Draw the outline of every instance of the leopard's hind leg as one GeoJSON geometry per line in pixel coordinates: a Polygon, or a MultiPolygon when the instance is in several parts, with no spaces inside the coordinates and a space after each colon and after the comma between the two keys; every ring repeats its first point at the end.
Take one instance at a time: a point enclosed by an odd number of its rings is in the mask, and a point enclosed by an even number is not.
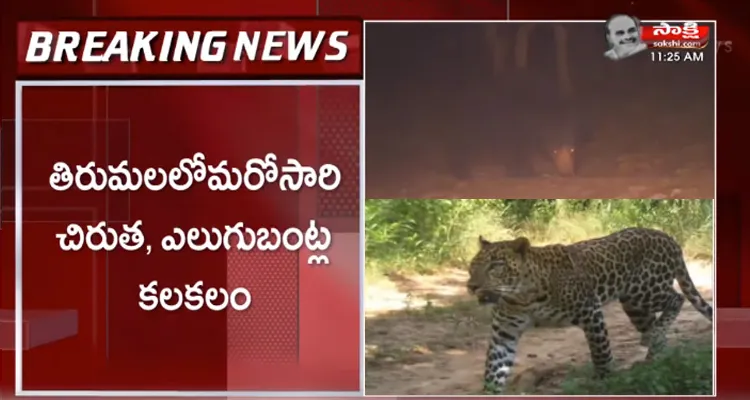
{"type": "Polygon", "coordinates": [[[677,318],[685,300],[681,294],[675,291],[671,284],[661,284],[656,292],[650,289],[621,299],[623,309],[632,323],[641,334],[641,345],[646,346],[648,350],[647,359],[652,359],[665,349],[667,342],[667,331],[677,318]],[[661,312],[660,317],[655,317],[657,312],[661,312]]]}

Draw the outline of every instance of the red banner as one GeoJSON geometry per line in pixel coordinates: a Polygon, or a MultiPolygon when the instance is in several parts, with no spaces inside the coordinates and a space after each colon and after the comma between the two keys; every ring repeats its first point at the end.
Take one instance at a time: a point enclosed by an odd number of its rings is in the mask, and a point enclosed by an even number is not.
{"type": "Polygon", "coordinates": [[[362,74],[362,21],[354,19],[298,19],[253,20],[221,19],[190,20],[176,19],[91,20],[24,22],[18,24],[18,73],[25,78],[70,78],[76,76],[88,78],[119,78],[128,77],[166,79],[194,77],[198,75],[216,77],[313,78],[324,79],[345,78],[360,79],[362,74]]]}

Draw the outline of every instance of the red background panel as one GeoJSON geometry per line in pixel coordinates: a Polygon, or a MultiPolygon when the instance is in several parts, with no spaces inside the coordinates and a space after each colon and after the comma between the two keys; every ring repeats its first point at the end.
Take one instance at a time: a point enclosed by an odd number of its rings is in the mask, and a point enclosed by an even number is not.
{"type": "MultiPolygon", "coordinates": [[[[733,41],[733,52],[718,54],[718,69],[717,198],[717,277],[716,305],[719,317],[725,307],[750,307],[750,290],[741,290],[750,287],[750,263],[748,259],[750,240],[747,231],[750,221],[745,216],[750,203],[747,186],[740,183],[747,181],[747,170],[741,163],[746,145],[742,143],[744,120],[740,103],[748,88],[748,82],[739,68],[747,66],[750,55],[747,30],[740,22],[748,17],[748,10],[739,5],[732,6],[727,3],[714,4],[698,0],[653,2],[638,0],[599,2],[591,0],[575,3],[546,0],[510,1],[510,8],[505,1],[485,2],[451,1],[431,2],[402,2],[395,0],[385,0],[369,2],[350,2],[343,0],[321,0],[322,15],[360,15],[367,19],[488,19],[497,18],[524,19],[605,19],[615,13],[631,13],[642,19],[718,19],[718,40],[733,41]]],[[[718,380],[717,385],[719,396],[727,398],[749,393],[748,381],[742,376],[744,361],[750,354],[747,348],[720,348],[717,355],[718,380]]],[[[730,326],[720,322],[719,331],[730,326]]]]}

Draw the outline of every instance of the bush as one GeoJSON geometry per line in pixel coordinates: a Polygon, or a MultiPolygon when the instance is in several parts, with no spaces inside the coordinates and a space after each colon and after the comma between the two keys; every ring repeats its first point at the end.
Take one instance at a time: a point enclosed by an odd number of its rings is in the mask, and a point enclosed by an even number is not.
{"type": "Polygon", "coordinates": [[[476,250],[476,244],[479,234],[494,241],[521,236],[529,237],[533,244],[566,243],[604,235],[628,227],[647,227],[660,229],[672,235],[682,245],[688,257],[712,259],[713,249],[713,204],[711,200],[442,200],[418,200],[395,199],[391,200],[367,200],[365,204],[366,268],[368,273],[387,274],[397,272],[430,273],[446,266],[463,265],[476,250]]]}
{"type": "Polygon", "coordinates": [[[571,375],[563,384],[563,394],[570,395],[661,395],[713,395],[713,353],[710,341],[698,341],[694,340],[666,350],[665,354],[651,362],[645,362],[634,366],[630,369],[616,372],[606,379],[600,380],[591,379],[589,371],[571,375]]]}

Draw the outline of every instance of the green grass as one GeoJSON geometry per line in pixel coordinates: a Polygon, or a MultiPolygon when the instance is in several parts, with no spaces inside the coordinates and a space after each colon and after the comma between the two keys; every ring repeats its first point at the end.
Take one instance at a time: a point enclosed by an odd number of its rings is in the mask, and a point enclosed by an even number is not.
{"type": "Polygon", "coordinates": [[[369,278],[396,273],[423,274],[435,272],[443,267],[464,266],[477,249],[477,237],[482,235],[491,240],[503,240],[525,235],[536,245],[555,243],[569,243],[608,234],[627,227],[648,227],[662,230],[670,234],[682,245],[687,257],[695,259],[711,259],[713,246],[713,206],[711,200],[442,200],[384,200],[370,199],[365,203],[366,253],[366,268],[369,278]]]}
{"type": "Polygon", "coordinates": [[[562,385],[562,394],[571,395],[713,395],[713,356],[711,342],[704,340],[691,340],[674,347],[668,348],[664,354],[655,360],[634,365],[631,369],[614,372],[610,377],[600,380],[591,379],[591,368],[579,370],[569,376],[562,385]]]}

